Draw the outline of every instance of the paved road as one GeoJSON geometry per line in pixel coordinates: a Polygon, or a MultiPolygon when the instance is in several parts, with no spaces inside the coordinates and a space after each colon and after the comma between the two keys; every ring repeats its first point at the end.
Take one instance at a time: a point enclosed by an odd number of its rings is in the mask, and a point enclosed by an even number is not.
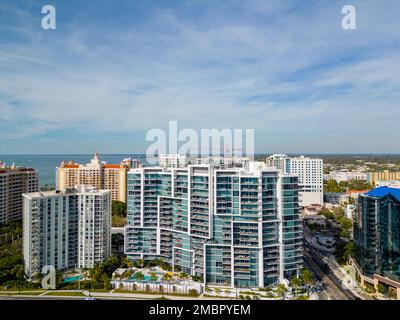
{"type": "MultiPolygon", "coordinates": [[[[99,300],[150,300],[159,299],[163,297],[169,300],[230,300],[232,300],[228,298],[210,297],[203,297],[175,296],[166,294],[162,295],[144,294],[137,293],[135,294],[115,293],[95,292],[91,292],[91,296],[99,300]]],[[[70,296],[38,295],[30,295],[32,296],[22,294],[20,295],[6,295],[2,296],[0,293],[0,300],[68,300],[72,299],[77,300],[85,300],[88,296],[88,292],[84,291],[85,296],[70,296]]]]}
{"type": "MultiPolygon", "coordinates": [[[[88,297],[82,296],[83,297],[75,296],[25,296],[21,295],[23,296],[0,296],[0,300],[84,300],[88,297]]],[[[96,297],[97,300],[150,300],[154,299],[152,297],[142,298],[135,297],[135,298],[130,297],[112,296],[103,296],[101,297],[96,297]]]]}
{"type": "MultiPolygon", "coordinates": [[[[343,288],[341,283],[331,271],[327,265],[323,263],[321,255],[315,250],[305,242],[305,246],[304,257],[305,263],[308,267],[315,275],[318,281],[321,281],[323,284],[326,292],[325,293],[328,297],[328,299],[337,300],[355,300],[359,298],[354,295],[350,290],[343,288]]],[[[327,298],[323,295],[323,299],[327,298]]]]}
{"type": "MultiPolygon", "coordinates": [[[[323,275],[320,273],[312,262],[312,260],[306,258],[305,253],[304,254],[304,263],[305,267],[313,273],[315,278],[318,282],[322,283],[323,279],[323,275]]],[[[326,289],[320,293],[318,293],[318,295],[319,299],[324,300],[331,300],[330,296],[326,290],[326,289]]]]}
{"type": "Polygon", "coordinates": [[[70,299],[79,300],[83,300],[87,297],[61,296],[0,296],[0,300],[72,300],[70,299]]]}

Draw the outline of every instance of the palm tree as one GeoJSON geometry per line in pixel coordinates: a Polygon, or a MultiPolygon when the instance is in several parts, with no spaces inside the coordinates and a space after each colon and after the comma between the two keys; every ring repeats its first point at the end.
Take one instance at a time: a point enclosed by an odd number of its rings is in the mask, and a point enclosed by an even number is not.
{"type": "Polygon", "coordinates": [[[134,263],[128,259],[125,260],[125,264],[126,264],[128,268],[133,268],[134,267],[134,263]]]}
{"type": "MultiPolygon", "coordinates": [[[[179,275],[179,279],[184,280],[189,278],[189,274],[185,273],[186,272],[181,272],[179,275]]],[[[186,294],[187,288],[187,283],[185,280],[184,285],[184,291],[186,294]]]]}
{"type": "Polygon", "coordinates": [[[150,275],[150,280],[154,282],[158,280],[158,277],[156,273],[155,272],[151,272],[150,275]]]}
{"type": "Polygon", "coordinates": [[[284,285],[286,284],[280,284],[277,286],[277,290],[276,290],[281,297],[283,300],[285,295],[285,294],[288,290],[286,286],[284,285]]]}
{"type": "Polygon", "coordinates": [[[168,281],[172,279],[172,274],[171,272],[167,272],[163,275],[162,279],[166,281],[168,281]]]}
{"type": "Polygon", "coordinates": [[[301,272],[301,279],[302,279],[304,284],[306,284],[307,288],[307,294],[309,294],[309,287],[313,284],[314,280],[311,272],[307,269],[303,269],[301,272]]]}
{"type": "Polygon", "coordinates": [[[144,277],[143,273],[139,271],[140,272],[136,272],[135,275],[135,279],[139,281],[141,281],[145,278],[144,277]]]}
{"type": "MultiPolygon", "coordinates": [[[[172,272],[167,272],[162,276],[162,280],[167,281],[167,282],[171,280],[172,278],[172,274],[173,276],[172,272]]],[[[167,286],[167,292],[169,292],[169,286],[167,286]]]]}
{"type": "Polygon", "coordinates": [[[190,276],[186,273],[184,271],[183,273],[182,271],[179,275],[179,279],[183,279],[181,280],[186,279],[190,276]]]}
{"type": "Polygon", "coordinates": [[[126,273],[126,278],[129,279],[133,274],[134,276],[134,271],[132,270],[128,270],[126,273]]]}
{"type": "Polygon", "coordinates": [[[144,267],[144,263],[145,263],[144,259],[140,259],[139,262],[140,266],[143,268],[144,267]]]}
{"type": "MultiPolygon", "coordinates": [[[[142,272],[139,271],[135,273],[134,276],[136,280],[142,282],[140,281],[144,280],[144,276],[142,272]]],[[[143,283],[140,283],[140,286],[143,291],[143,283]]]]}
{"type": "Polygon", "coordinates": [[[295,296],[297,296],[297,288],[302,285],[302,279],[297,277],[293,277],[290,281],[290,284],[293,288],[294,286],[295,292],[295,296]]]}

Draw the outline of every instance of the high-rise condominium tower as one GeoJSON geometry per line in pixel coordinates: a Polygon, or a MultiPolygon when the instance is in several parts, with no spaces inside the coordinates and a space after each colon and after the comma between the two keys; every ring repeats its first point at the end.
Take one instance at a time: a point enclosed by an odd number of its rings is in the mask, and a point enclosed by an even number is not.
{"type": "Polygon", "coordinates": [[[216,284],[230,286],[263,287],[293,277],[302,267],[302,226],[298,211],[298,192],[297,177],[285,174],[274,168],[251,166],[249,170],[239,168],[221,169],[216,165],[190,165],[184,168],[164,168],[150,167],[130,170],[128,174],[128,224],[125,228],[125,252],[131,260],[160,258],[171,264],[175,271],[181,270],[192,275],[202,276],[205,284],[216,284]]]}
{"type": "Polygon", "coordinates": [[[108,190],[112,190],[112,199],[126,202],[126,175],[132,161],[131,159],[127,159],[119,164],[106,164],[100,161],[100,156],[96,153],[90,163],[85,165],[77,164],[72,161],[68,163],[62,162],[60,166],[57,169],[57,189],[63,191],[69,188],[79,185],[85,185],[94,187],[98,189],[108,190]]]}
{"type": "Polygon", "coordinates": [[[22,218],[22,194],[26,192],[34,192],[39,190],[39,172],[32,168],[16,167],[14,164],[10,167],[6,167],[4,162],[0,167],[0,224],[5,224],[12,221],[21,220],[22,218]]]}
{"type": "Polygon", "coordinates": [[[306,157],[302,156],[298,157],[289,157],[283,154],[274,154],[267,158],[266,162],[268,166],[273,166],[281,170],[286,173],[297,175],[299,179],[300,197],[300,206],[305,207],[314,204],[323,204],[323,159],[306,157]]]}
{"type": "Polygon", "coordinates": [[[41,272],[43,266],[50,265],[58,269],[64,270],[77,267],[81,268],[92,267],[109,257],[111,253],[111,192],[83,186],[79,186],[75,189],[69,189],[64,192],[55,191],[39,192],[24,194],[23,237],[23,254],[26,273],[30,276],[41,272]]]}
{"type": "Polygon", "coordinates": [[[230,157],[218,156],[213,156],[211,157],[201,157],[196,159],[196,163],[199,164],[211,164],[219,166],[222,168],[232,168],[237,167],[248,168],[250,162],[251,162],[249,157],[234,156],[230,157]]]}
{"type": "Polygon", "coordinates": [[[176,168],[185,167],[187,163],[189,160],[186,155],[174,154],[160,154],[159,157],[159,165],[162,167],[167,167],[176,168]]]}
{"type": "Polygon", "coordinates": [[[355,252],[355,267],[359,274],[359,278],[363,286],[371,286],[378,290],[382,291],[380,287],[383,287],[387,294],[400,300],[400,188],[382,186],[368,192],[359,196],[358,200],[358,204],[355,211],[354,234],[355,252]]]}

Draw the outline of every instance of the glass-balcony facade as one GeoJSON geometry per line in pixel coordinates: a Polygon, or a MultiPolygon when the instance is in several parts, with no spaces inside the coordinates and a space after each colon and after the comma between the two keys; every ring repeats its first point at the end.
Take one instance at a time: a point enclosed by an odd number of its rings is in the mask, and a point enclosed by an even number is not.
{"type": "Polygon", "coordinates": [[[263,287],[279,282],[285,276],[290,277],[302,268],[301,240],[302,232],[298,209],[298,198],[297,177],[284,175],[278,171],[265,171],[249,172],[242,169],[221,169],[212,165],[195,165],[182,169],[143,168],[131,170],[128,174],[128,225],[126,229],[126,252],[131,259],[141,258],[149,259],[156,255],[173,265],[175,269],[184,271],[194,275],[203,276],[205,283],[242,287],[263,287]],[[157,218],[153,228],[145,224],[148,215],[157,218]]]}
{"type": "Polygon", "coordinates": [[[379,187],[360,197],[357,206],[354,227],[355,257],[357,263],[364,274],[371,277],[376,274],[389,278],[395,281],[400,281],[400,189],[384,187],[379,187]]]}

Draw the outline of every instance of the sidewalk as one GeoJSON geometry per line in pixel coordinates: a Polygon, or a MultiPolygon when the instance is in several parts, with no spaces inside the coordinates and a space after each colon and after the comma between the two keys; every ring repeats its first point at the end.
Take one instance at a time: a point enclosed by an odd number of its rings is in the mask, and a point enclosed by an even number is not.
{"type": "MultiPolygon", "coordinates": [[[[104,298],[109,297],[114,298],[118,297],[122,298],[139,299],[155,299],[166,298],[172,300],[201,300],[205,299],[210,300],[225,300],[225,299],[218,297],[204,297],[201,295],[197,297],[185,296],[179,296],[164,294],[165,295],[160,294],[130,293],[103,292],[90,292],[90,296],[100,298],[104,298]]],[[[81,291],[87,296],[89,296],[89,291],[81,291]]],[[[226,300],[230,300],[232,299],[227,298],[226,300]]]]}
{"type": "Polygon", "coordinates": [[[320,299],[317,293],[312,293],[309,298],[309,300],[320,300],[320,299]]]}
{"type": "Polygon", "coordinates": [[[372,298],[363,291],[358,285],[355,279],[349,274],[346,271],[342,266],[338,264],[334,256],[330,254],[329,253],[327,261],[327,264],[334,274],[342,283],[343,287],[350,290],[352,293],[358,297],[363,300],[372,300],[372,298]],[[350,281],[350,284],[347,283],[350,281]]]}
{"type": "Polygon", "coordinates": [[[342,283],[343,287],[349,290],[358,297],[363,300],[372,300],[372,298],[363,291],[358,285],[355,279],[352,278],[343,268],[343,267],[338,264],[334,255],[326,250],[323,250],[326,252],[321,252],[321,247],[315,244],[315,241],[310,241],[310,237],[307,237],[306,240],[310,245],[319,251],[320,255],[324,257],[324,261],[328,266],[333,273],[342,283]],[[346,280],[351,280],[350,286],[348,285],[346,280]]]}

